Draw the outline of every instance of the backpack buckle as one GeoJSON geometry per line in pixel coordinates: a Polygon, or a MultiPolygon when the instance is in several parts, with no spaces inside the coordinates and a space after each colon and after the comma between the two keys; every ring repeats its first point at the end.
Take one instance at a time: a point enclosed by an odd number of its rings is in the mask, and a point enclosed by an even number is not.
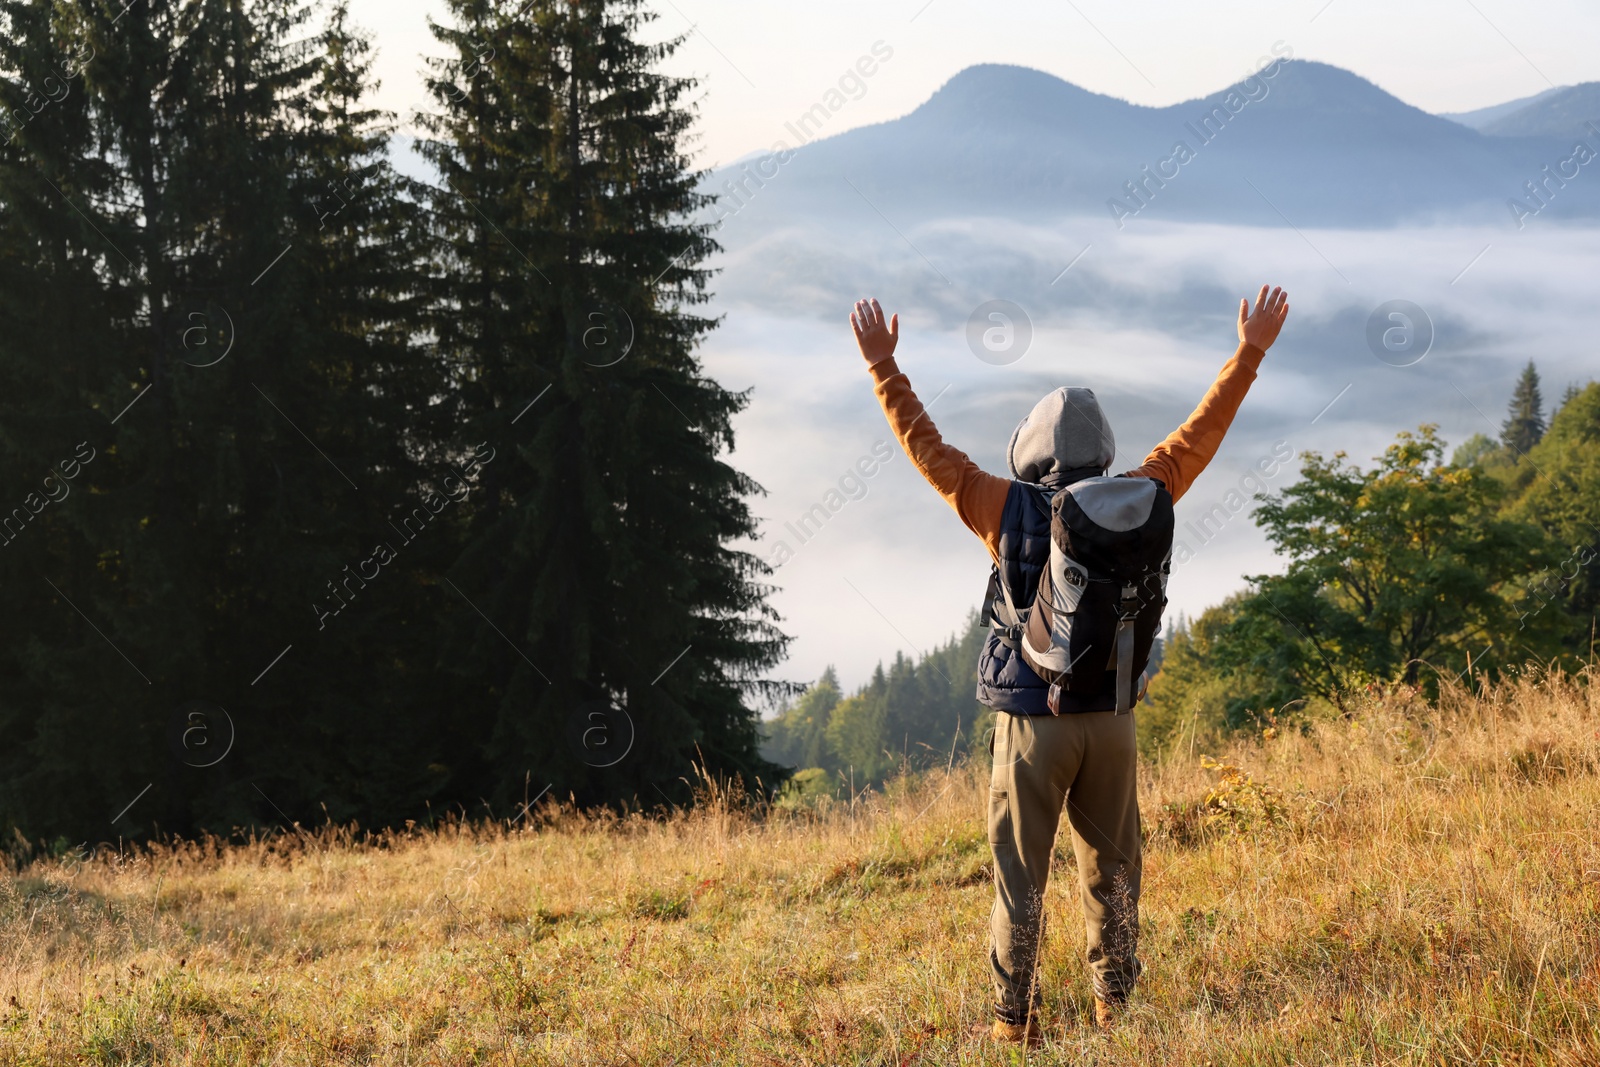
{"type": "Polygon", "coordinates": [[[991,629],[999,643],[1019,653],[1021,649],[1021,641],[1024,630],[1023,625],[1019,624],[1008,626],[1002,625],[998,618],[990,620],[991,629]]]}

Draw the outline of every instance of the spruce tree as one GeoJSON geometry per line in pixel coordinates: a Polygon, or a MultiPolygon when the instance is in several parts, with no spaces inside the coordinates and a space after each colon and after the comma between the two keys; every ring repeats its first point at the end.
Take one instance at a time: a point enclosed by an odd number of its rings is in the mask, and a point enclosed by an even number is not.
{"type": "Polygon", "coordinates": [[[0,56],[5,104],[23,103],[31,85],[56,94],[0,152],[0,301],[0,443],[14,496],[62,466],[81,441],[95,456],[75,473],[71,493],[0,549],[0,582],[14,595],[0,654],[0,819],[30,834],[46,827],[80,840],[334,817],[393,817],[428,795],[422,698],[431,678],[427,605],[393,568],[329,620],[316,606],[342,604],[332,587],[367,556],[423,478],[407,405],[442,388],[411,340],[405,198],[382,164],[383,119],[360,103],[371,87],[364,44],[337,6],[324,27],[299,0],[8,1],[0,56]],[[226,712],[205,723],[213,749],[194,751],[184,708],[197,699],[226,712]],[[62,91],[62,57],[83,57],[62,91]]]}
{"type": "Polygon", "coordinates": [[[1508,417],[1502,426],[1501,441],[1519,459],[1543,438],[1546,428],[1539,379],[1534,363],[1531,359],[1520,375],[1508,407],[1508,417]]]}
{"type": "Polygon", "coordinates": [[[433,334],[457,385],[447,401],[499,455],[473,508],[467,547],[446,575],[450,609],[441,616],[445,664],[488,703],[483,718],[460,724],[479,744],[491,776],[479,792],[506,805],[545,787],[589,801],[685,799],[693,764],[754,779],[774,772],[759,756],[756,704],[773,686],[760,680],[786,647],[766,598],[764,563],[729,545],[756,532],[746,500],[760,489],[720,457],[733,446],[731,419],[747,401],[705,377],[694,348],[714,323],[694,310],[706,300],[708,227],[688,220],[704,204],[685,150],[692,116],[683,99],[693,83],[655,70],[680,42],[641,43],[650,15],[634,0],[448,0],[450,23],[434,29],[448,54],[435,63],[424,153],[442,176],[432,208],[439,243],[433,334]]]}
{"type": "Polygon", "coordinates": [[[1551,420],[1547,435],[1528,458],[1542,475],[1532,479],[1508,510],[1509,516],[1547,531],[1560,554],[1546,571],[1534,577],[1518,602],[1519,630],[1531,630],[1562,608],[1575,622],[1565,640],[1572,670],[1592,661],[1600,611],[1600,384],[1592,382],[1574,391],[1551,420]]]}

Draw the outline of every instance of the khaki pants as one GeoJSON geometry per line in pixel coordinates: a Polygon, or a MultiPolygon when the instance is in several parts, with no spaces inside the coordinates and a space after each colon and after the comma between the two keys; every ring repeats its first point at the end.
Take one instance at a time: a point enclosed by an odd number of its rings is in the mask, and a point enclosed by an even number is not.
{"type": "Polygon", "coordinates": [[[1088,962],[1096,996],[1112,1001],[1128,996],[1142,968],[1136,956],[1142,859],[1137,793],[1134,715],[1103,712],[1044,716],[997,715],[992,745],[993,767],[989,799],[988,832],[994,859],[996,898],[991,917],[991,960],[1000,1019],[1018,1023],[1041,1002],[1035,970],[1043,925],[1042,903],[1064,801],[1071,827],[1086,925],[1088,962]]]}

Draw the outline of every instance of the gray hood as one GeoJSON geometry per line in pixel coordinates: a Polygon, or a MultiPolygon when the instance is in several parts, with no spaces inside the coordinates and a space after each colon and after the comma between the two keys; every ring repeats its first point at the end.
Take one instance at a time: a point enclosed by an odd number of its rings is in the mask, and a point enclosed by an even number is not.
{"type": "Polygon", "coordinates": [[[1112,463],[1115,453],[1114,436],[1092,390],[1081,387],[1061,387],[1045,396],[1019,424],[1011,437],[1007,452],[1008,465],[1012,476],[1022,481],[1038,484],[1051,475],[1093,468],[1095,473],[1103,473],[1112,463]]]}

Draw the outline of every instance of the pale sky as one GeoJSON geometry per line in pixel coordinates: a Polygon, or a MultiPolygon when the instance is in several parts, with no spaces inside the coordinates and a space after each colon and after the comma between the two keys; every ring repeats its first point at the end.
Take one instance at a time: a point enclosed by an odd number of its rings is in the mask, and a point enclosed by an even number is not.
{"type": "MultiPolygon", "coordinates": [[[[893,52],[842,113],[836,130],[893,119],[913,109],[960,69],[980,62],[1013,63],[1042,69],[1090,90],[1150,105],[1166,105],[1201,96],[1240,79],[1280,40],[1301,57],[1351,69],[1407,102],[1430,112],[1468,110],[1578,82],[1600,80],[1600,4],[1593,0],[1242,0],[1145,0],[1139,3],[1097,0],[650,0],[660,37],[694,30],[667,69],[701,77],[701,166],[714,166],[768,146],[783,134],[783,125],[816,104],[877,41],[893,52]]],[[[353,14],[379,43],[380,104],[404,115],[425,104],[418,75],[421,53],[441,52],[425,28],[427,15],[442,16],[442,0],[352,0],[353,14]]]]}

